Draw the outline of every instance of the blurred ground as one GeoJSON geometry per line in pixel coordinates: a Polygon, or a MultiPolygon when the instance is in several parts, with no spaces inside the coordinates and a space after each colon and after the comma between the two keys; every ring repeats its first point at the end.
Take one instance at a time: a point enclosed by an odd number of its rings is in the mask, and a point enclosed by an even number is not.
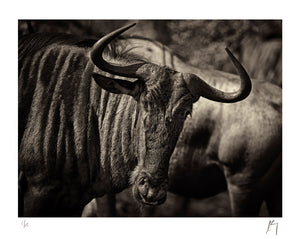
{"type": "MultiPolygon", "coordinates": [[[[115,216],[120,217],[141,217],[139,216],[148,217],[231,217],[231,214],[229,202],[229,197],[227,192],[223,192],[211,197],[206,198],[204,199],[188,198],[168,192],[167,199],[165,203],[161,205],[153,207],[146,206],[142,206],[134,200],[130,192],[130,189],[127,189],[116,195],[116,212],[115,216]]],[[[83,217],[103,217],[112,216],[111,212],[108,207],[108,200],[111,199],[107,196],[98,199],[98,207],[94,198],[91,202],[85,209],[83,213],[83,217]]],[[[260,212],[260,217],[268,216],[266,205],[263,203],[260,212]]]]}
{"type": "MultiPolygon", "coordinates": [[[[48,20],[39,21],[31,20],[29,25],[23,20],[19,20],[19,36],[27,35],[31,27],[33,32],[55,32],[68,33],[90,37],[95,37],[99,38],[105,34],[120,27],[133,22],[137,22],[136,27],[129,31],[128,35],[141,36],[146,37],[160,42],[167,46],[180,56],[187,63],[203,69],[215,69],[235,73],[231,63],[225,53],[224,48],[229,47],[234,54],[239,58],[247,70],[251,78],[268,80],[282,87],[282,22],[279,20],[269,20],[267,21],[257,20],[170,20],[166,21],[162,20],[155,20],[151,21],[145,20],[78,20],[74,21],[48,20]]],[[[230,208],[227,191],[203,200],[195,199],[190,199],[169,193],[166,203],[151,210],[148,215],[155,216],[204,216],[208,217],[217,216],[230,216],[230,208]]],[[[129,190],[126,190],[117,195],[116,202],[117,216],[140,216],[139,208],[130,195],[129,190]]],[[[102,212],[97,216],[106,216],[104,198],[102,212]]],[[[265,206],[262,207],[261,216],[267,216],[265,206]]]]}

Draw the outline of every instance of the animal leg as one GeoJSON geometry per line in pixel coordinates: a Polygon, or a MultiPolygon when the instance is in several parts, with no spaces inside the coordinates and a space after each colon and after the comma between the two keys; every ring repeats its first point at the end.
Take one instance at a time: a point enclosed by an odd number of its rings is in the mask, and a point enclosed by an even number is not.
{"type": "Polygon", "coordinates": [[[81,215],[83,217],[103,217],[116,216],[116,203],[115,194],[110,194],[106,195],[103,195],[105,196],[95,198],[92,200],[85,206],[81,215]]]}
{"type": "Polygon", "coordinates": [[[96,198],[97,208],[103,208],[102,212],[102,216],[113,217],[117,216],[116,215],[116,198],[115,194],[107,194],[100,199],[100,198],[96,198]]]}
{"type": "Polygon", "coordinates": [[[269,216],[274,217],[281,217],[282,215],[282,155],[280,154],[268,172],[263,179],[264,184],[262,186],[264,187],[263,192],[264,192],[264,196],[269,213],[269,216]]]}
{"type": "Polygon", "coordinates": [[[281,187],[276,190],[273,191],[267,195],[265,201],[266,199],[266,204],[269,212],[269,216],[272,217],[282,217],[282,189],[281,187]]]}
{"type": "Polygon", "coordinates": [[[95,217],[99,216],[97,214],[98,210],[96,200],[96,198],[95,198],[91,200],[84,208],[82,212],[81,217],[95,217]]]}
{"type": "Polygon", "coordinates": [[[246,188],[239,186],[234,185],[229,183],[228,186],[229,195],[232,214],[232,216],[239,217],[255,217],[259,215],[259,211],[263,201],[262,197],[255,188],[246,188]]]}

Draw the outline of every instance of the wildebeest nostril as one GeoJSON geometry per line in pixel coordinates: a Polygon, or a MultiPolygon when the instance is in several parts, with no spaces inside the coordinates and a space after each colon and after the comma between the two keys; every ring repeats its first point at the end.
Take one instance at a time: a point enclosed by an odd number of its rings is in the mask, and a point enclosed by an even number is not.
{"type": "Polygon", "coordinates": [[[157,194],[157,190],[156,190],[152,188],[151,187],[148,191],[147,198],[149,201],[152,201],[156,195],[157,194]]]}

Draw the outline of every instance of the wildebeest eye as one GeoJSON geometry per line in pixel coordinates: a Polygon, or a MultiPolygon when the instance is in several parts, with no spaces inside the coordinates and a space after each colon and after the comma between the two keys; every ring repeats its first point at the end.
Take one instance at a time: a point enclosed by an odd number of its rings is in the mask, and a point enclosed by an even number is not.
{"type": "Polygon", "coordinates": [[[144,185],[146,182],[146,178],[142,177],[139,182],[140,185],[144,185]]]}

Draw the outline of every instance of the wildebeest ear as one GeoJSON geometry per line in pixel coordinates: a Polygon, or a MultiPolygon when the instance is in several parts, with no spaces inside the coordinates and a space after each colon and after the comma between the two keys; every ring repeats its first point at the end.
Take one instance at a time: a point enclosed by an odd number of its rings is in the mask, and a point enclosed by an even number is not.
{"type": "Polygon", "coordinates": [[[133,82],[127,80],[123,80],[107,77],[99,74],[94,73],[92,76],[98,85],[102,88],[112,93],[119,94],[125,94],[133,96],[135,98],[137,98],[140,93],[140,90],[141,84],[140,80],[133,82]]]}

